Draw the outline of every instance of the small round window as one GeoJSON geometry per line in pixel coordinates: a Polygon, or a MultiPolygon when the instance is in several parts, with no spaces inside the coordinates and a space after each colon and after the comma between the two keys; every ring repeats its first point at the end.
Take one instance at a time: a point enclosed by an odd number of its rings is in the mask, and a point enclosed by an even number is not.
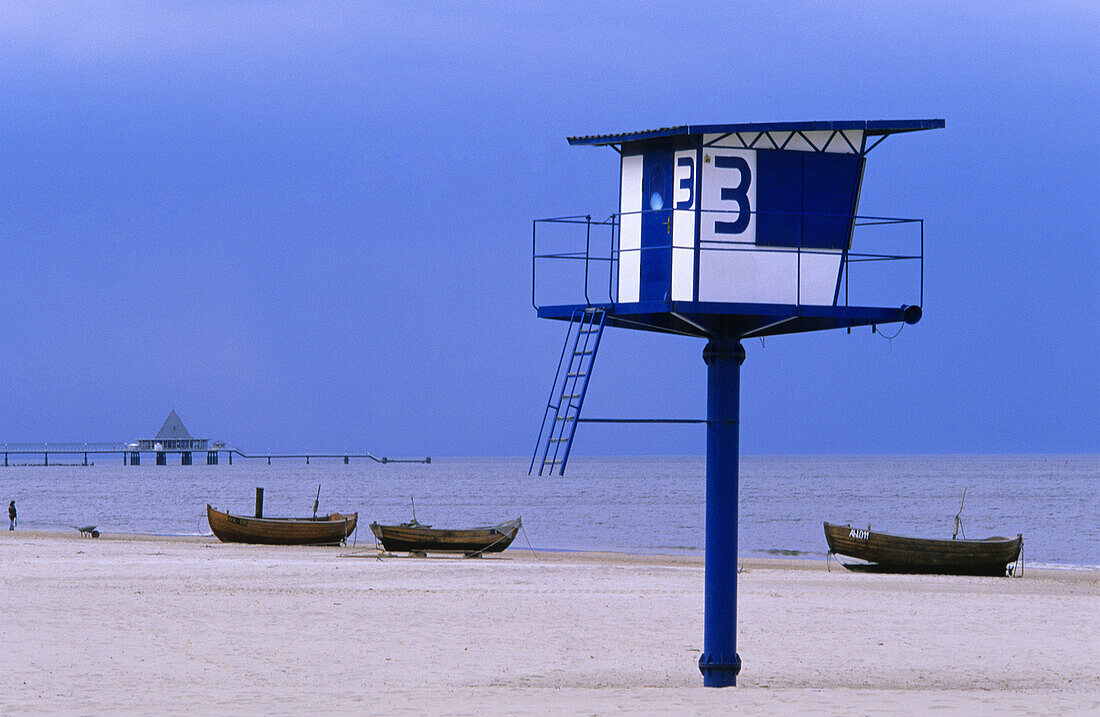
{"type": "Polygon", "coordinates": [[[664,183],[664,172],[660,166],[654,166],[651,172],[649,184],[650,191],[649,202],[649,206],[650,210],[659,210],[663,208],[664,203],[663,199],[664,183]]]}

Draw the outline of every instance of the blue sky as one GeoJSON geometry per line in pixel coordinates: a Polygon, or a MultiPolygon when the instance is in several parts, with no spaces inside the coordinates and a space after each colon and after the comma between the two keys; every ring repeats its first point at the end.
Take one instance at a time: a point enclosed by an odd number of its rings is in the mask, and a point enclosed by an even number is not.
{"type": "MultiPolygon", "coordinates": [[[[1095,116],[1100,104],[1100,7],[1095,3],[959,3],[698,4],[662,3],[423,3],[65,2],[0,8],[0,441],[123,440],[152,434],[173,407],[193,433],[229,440],[246,450],[348,449],[411,455],[518,455],[531,452],[565,327],[536,319],[530,303],[530,221],[540,217],[615,211],[618,159],[610,149],[567,147],[565,136],[684,124],[788,120],[945,118],[947,129],[890,138],[868,157],[860,213],[925,218],[926,228],[925,318],[890,342],[867,331],[825,332],[747,342],[742,378],[742,450],[747,453],[1100,452],[1100,344],[1095,315],[1100,264],[1095,116]]],[[[700,417],[705,413],[703,341],[614,330],[605,335],[586,406],[588,416],[700,417]]],[[[574,454],[701,453],[706,442],[702,427],[581,427],[574,454]]]]}

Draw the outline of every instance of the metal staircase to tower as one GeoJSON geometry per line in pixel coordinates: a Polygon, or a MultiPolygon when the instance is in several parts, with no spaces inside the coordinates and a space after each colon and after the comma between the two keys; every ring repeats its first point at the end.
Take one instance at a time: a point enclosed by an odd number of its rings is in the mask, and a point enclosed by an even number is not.
{"type": "Polygon", "coordinates": [[[538,474],[551,473],[557,468],[559,475],[563,475],[568,458],[605,322],[605,310],[596,306],[574,311],[568,326],[566,338],[529,470],[529,475],[538,467],[538,474]]]}

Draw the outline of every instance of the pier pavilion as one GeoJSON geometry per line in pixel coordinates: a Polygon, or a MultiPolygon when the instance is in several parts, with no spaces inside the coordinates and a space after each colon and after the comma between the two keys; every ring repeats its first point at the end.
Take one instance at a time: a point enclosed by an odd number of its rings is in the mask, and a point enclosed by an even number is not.
{"type": "Polygon", "coordinates": [[[217,451],[209,451],[210,438],[195,438],[189,433],[173,408],[154,438],[138,440],[136,444],[130,444],[130,465],[140,465],[140,451],[155,451],[157,465],[166,465],[168,452],[177,452],[181,454],[181,465],[192,465],[192,451],[208,450],[207,463],[217,465],[217,451]]]}

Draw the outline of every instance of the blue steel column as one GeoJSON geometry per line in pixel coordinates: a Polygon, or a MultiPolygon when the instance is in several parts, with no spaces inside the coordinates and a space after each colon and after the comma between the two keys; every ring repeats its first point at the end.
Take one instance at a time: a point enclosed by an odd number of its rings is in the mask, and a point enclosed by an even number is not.
{"type": "Polygon", "coordinates": [[[712,339],[703,352],[703,358],[708,368],[707,421],[704,647],[698,663],[706,687],[734,686],[742,661],[736,651],[736,605],[738,514],[739,398],[739,372],[746,352],[736,339],[712,339]]]}

